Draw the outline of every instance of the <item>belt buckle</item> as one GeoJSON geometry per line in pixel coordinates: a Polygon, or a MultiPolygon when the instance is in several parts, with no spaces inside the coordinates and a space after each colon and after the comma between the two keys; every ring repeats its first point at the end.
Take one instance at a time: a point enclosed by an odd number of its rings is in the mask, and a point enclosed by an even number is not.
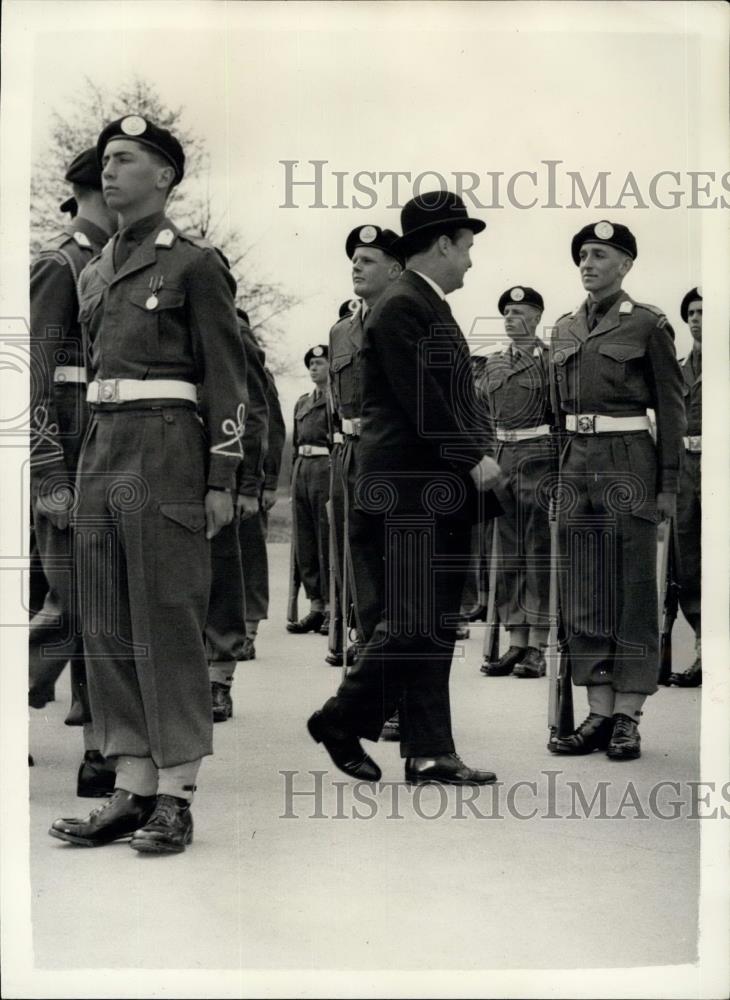
{"type": "Polygon", "coordinates": [[[701,449],[701,435],[691,435],[688,437],[689,445],[689,450],[692,452],[699,452],[701,449]]]}
{"type": "Polygon", "coordinates": [[[303,445],[302,448],[302,454],[305,456],[310,456],[311,454],[311,445],[303,445]]]}
{"type": "Polygon", "coordinates": [[[595,424],[596,418],[596,414],[585,414],[577,416],[577,428],[579,433],[588,434],[596,434],[596,428],[595,424]]]}
{"type": "Polygon", "coordinates": [[[98,393],[98,402],[113,403],[119,402],[119,379],[105,379],[100,381],[98,393]]]}

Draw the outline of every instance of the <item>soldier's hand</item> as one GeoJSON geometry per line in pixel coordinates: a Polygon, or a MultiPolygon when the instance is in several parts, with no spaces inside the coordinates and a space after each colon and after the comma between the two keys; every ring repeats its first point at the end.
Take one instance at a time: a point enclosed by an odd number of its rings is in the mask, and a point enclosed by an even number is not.
{"type": "Polygon", "coordinates": [[[73,494],[71,488],[63,487],[51,493],[38,495],[35,506],[35,513],[37,517],[44,517],[51,522],[57,530],[65,530],[69,524],[69,516],[73,506],[73,494]]]}
{"type": "Polygon", "coordinates": [[[258,497],[239,494],[236,499],[236,514],[240,520],[246,520],[258,513],[259,509],[259,504],[258,497]]]}
{"type": "Polygon", "coordinates": [[[677,508],[677,498],[676,493],[661,492],[657,494],[657,506],[659,519],[663,520],[675,517],[677,508]]]}
{"type": "Polygon", "coordinates": [[[497,462],[488,455],[484,455],[478,464],[470,469],[470,474],[479,492],[486,492],[499,485],[502,481],[502,471],[497,462]]]}
{"type": "Polygon", "coordinates": [[[233,499],[230,490],[208,490],[205,497],[206,529],[206,538],[210,540],[225,526],[233,521],[234,511],[233,499]]]}
{"type": "Polygon", "coordinates": [[[264,511],[267,512],[273,507],[277,499],[277,491],[274,489],[265,489],[263,492],[261,504],[264,511]]]}

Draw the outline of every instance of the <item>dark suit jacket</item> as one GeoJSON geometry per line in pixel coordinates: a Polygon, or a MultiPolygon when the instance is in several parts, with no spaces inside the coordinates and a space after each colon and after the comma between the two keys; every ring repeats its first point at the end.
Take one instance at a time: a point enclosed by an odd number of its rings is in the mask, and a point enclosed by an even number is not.
{"type": "Polygon", "coordinates": [[[355,505],[367,513],[405,512],[438,513],[471,519],[500,514],[502,509],[491,491],[479,498],[468,471],[489,451],[489,432],[483,406],[476,399],[468,347],[447,303],[418,274],[407,270],[385,292],[365,318],[361,359],[362,395],[361,460],[355,505]]]}

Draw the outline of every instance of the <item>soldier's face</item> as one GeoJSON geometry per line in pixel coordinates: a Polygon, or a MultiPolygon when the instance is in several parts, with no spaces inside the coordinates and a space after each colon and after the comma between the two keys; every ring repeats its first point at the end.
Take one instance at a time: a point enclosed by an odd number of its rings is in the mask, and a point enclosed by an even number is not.
{"type": "Polygon", "coordinates": [[[697,300],[690,303],[688,310],[688,323],[691,335],[698,343],[702,343],[702,318],[703,308],[702,301],[697,300]]]}
{"type": "Polygon", "coordinates": [[[379,297],[388,285],[397,278],[401,270],[400,266],[394,259],[379,248],[357,247],[352,258],[352,272],[353,290],[355,294],[363,298],[369,304],[379,297]]]}
{"type": "Polygon", "coordinates": [[[310,376],[315,385],[320,386],[326,382],[328,370],[328,362],[326,358],[312,358],[309,363],[309,370],[310,376]]]}
{"type": "Polygon", "coordinates": [[[474,237],[471,230],[464,228],[456,231],[451,239],[445,237],[448,243],[444,245],[447,259],[449,283],[450,287],[443,286],[446,293],[454,290],[463,287],[465,273],[472,265],[470,254],[474,241],[474,237]]]}
{"type": "Polygon", "coordinates": [[[164,192],[169,182],[169,168],[163,167],[138,143],[123,139],[113,139],[106,146],[102,159],[102,191],[107,205],[114,211],[123,211],[145,201],[159,192],[164,192]]]}
{"type": "Polygon", "coordinates": [[[504,309],[504,320],[505,330],[510,339],[529,337],[534,337],[542,314],[532,305],[521,303],[508,303],[504,309]]]}
{"type": "Polygon", "coordinates": [[[630,269],[633,262],[629,256],[614,247],[599,243],[585,243],[581,248],[579,254],[579,268],[583,285],[586,290],[594,295],[603,292],[619,289],[623,279],[630,269]]]}

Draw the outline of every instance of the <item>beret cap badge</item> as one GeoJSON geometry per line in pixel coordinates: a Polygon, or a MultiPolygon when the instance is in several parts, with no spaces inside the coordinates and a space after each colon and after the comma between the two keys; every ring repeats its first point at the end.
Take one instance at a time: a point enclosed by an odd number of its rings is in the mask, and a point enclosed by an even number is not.
{"type": "Polygon", "coordinates": [[[610,222],[602,221],[595,225],[594,229],[594,233],[596,237],[607,240],[612,238],[614,234],[614,228],[610,222]]]}
{"type": "Polygon", "coordinates": [[[362,227],[359,233],[359,238],[363,243],[368,244],[373,242],[377,239],[378,233],[377,229],[371,225],[367,225],[362,227]]]}
{"type": "Polygon", "coordinates": [[[138,136],[143,134],[147,128],[147,123],[140,115],[131,115],[124,118],[120,125],[121,131],[125,134],[131,136],[138,136]]]}
{"type": "Polygon", "coordinates": [[[520,287],[514,287],[510,293],[510,297],[513,302],[520,302],[524,300],[525,296],[524,290],[520,287]]]}

